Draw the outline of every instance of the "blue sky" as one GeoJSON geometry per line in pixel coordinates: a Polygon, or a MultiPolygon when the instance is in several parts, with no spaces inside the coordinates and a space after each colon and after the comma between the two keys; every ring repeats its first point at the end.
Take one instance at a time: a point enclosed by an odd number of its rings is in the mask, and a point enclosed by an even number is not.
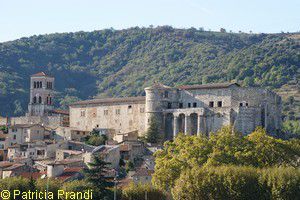
{"type": "Polygon", "coordinates": [[[142,26],[147,27],[150,25],[170,25],[178,28],[203,27],[207,30],[218,30],[222,27],[227,30],[249,32],[250,30],[256,33],[267,33],[300,31],[300,0],[180,0],[83,0],[0,0],[0,42],[17,39],[23,37],[48,33],[62,32],[87,31],[99,30],[112,27],[116,29],[121,29],[136,26],[142,26]]]}

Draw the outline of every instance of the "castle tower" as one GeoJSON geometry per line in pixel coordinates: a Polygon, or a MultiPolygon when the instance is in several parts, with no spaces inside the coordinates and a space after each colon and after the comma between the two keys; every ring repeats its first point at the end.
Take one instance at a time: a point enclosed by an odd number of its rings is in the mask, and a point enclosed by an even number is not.
{"type": "Polygon", "coordinates": [[[28,107],[28,115],[31,116],[47,116],[49,112],[53,110],[54,109],[53,105],[54,81],[54,77],[47,76],[44,72],[40,72],[31,76],[30,83],[30,99],[28,107]]]}
{"type": "Polygon", "coordinates": [[[174,92],[172,88],[159,83],[155,83],[153,86],[145,88],[146,98],[146,105],[145,109],[146,117],[145,122],[146,126],[145,126],[147,131],[148,130],[150,123],[151,119],[155,117],[156,121],[160,124],[160,127],[163,133],[164,116],[163,111],[168,108],[172,108],[170,106],[171,102],[172,104],[171,97],[174,96],[173,93],[174,92]]]}

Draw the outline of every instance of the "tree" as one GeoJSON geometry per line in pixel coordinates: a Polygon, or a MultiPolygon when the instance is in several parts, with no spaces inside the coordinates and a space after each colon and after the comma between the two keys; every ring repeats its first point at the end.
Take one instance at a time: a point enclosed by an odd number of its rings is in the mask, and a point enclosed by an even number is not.
{"type": "Polygon", "coordinates": [[[299,140],[295,139],[287,141],[277,139],[267,135],[264,129],[260,128],[247,136],[237,133],[230,127],[224,127],[216,133],[211,133],[209,138],[202,136],[186,136],[181,134],[175,138],[173,142],[165,142],[163,150],[157,151],[155,154],[155,172],[153,175],[153,183],[156,187],[164,189],[166,191],[174,186],[175,182],[179,177],[181,173],[196,166],[201,167],[210,167],[226,165],[247,166],[252,166],[261,168],[275,166],[289,166],[298,167],[300,164],[299,160],[300,154],[300,144],[299,140]]]}
{"type": "Polygon", "coordinates": [[[66,182],[63,184],[61,189],[65,191],[66,192],[85,192],[89,190],[91,190],[95,191],[96,188],[93,188],[93,185],[85,180],[74,180],[76,181],[66,182]]]}
{"type": "Polygon", "coordinates": [[[160,190],[148,184],[137,184],[131,183],[129,186],[125,187],[122,191],[122,199],[125,200],[141,200],[146,198],[146,195],[148,200],[164,200],[166,199],[166,195],[160,190]]]}
{"type": "Polygon", "coordinates": [[[127,174],[130,170],[131,172],[134,168],[134,164],[130,161],[127,161],[129,162],[126,162],[125,167],[127,174]]]}
{"type": "Polygon", "coordinates": [[[90,136],[86,137],[86,143],[90,145],[97,146],[104,145],[108,139],[106,135],[100,135],[99,131],[94,129],[94,130],[91,131],[90,136]]]}
{"type": "Polygon", "coordinates": [[[149,143],[156,143],[158,142],[160,138],[160,134],[159,125],[155,117],[151,117],[150,120],[149,128],[148,129],[146,133],[146,141],[149,143]]]}
{"type": "Polygon", "coordinates": [[[111,181],[109,177],[107,177],[107,173],[109,169],[108,167],[108,163],[104,161],[98,156],[94,156],[93,158],[93,162],[92,162],[88,164],[89,168],[88,169],[84,169],[84,173],[86,178],[86,181],[90,183],[95,189],[93,196],[96,199],[107,199],[110,197],[111,193],[112,192],[108,189],[110,188],[114,185],[111,181]]]}

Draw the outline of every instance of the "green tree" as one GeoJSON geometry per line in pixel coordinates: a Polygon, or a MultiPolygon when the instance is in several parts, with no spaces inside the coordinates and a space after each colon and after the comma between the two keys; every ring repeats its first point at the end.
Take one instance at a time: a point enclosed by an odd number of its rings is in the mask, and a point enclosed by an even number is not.
{"type": "Polygon", "coordinates": [[[148,184],[137,184],[131,183],[129,186],[125,187],[122,191],[122,199],[125,200],[141,200],[146,198],[146,196],[148,200],[164,200],[166,199],[166,195],[160,190],[155,188],[148,184]]]}
{"type": "Polygon", "coordinates": [[[133,162],[129,161],[127,161],[125,165],[125,169],[127,173],[130,171],[134,170],[134,166],[133,162]]]}
{"type": "Polygon", "coordinates": [[[96,189],[92,187],[94,186],[93,185],[85,180],[74,180],[76,181],[66,182],[63,184],[61,189],[65,191],[66,192],[83,192],[92,191],[90,190],[94,191],[96,189]]]}
{"type": "Polygon", "coordinates": [[[94,156],[93,158],[93,162],[92,162],[88,164],[89,168],[88,169],[84,169],[84,173],[86,178],[86,181],[90,183],[95,189],[93,195],[95,199],[108,199],[111,195],[111,191],[108,189],[110,188],[114,185],[110,178],[106,176],[109,169],[108,166],[109,163],[105,162],[98,156],[94,156]]]}
{"type": "Polygon", "coordinates": [[[146,141],[149,143],[157,143],[159,141],[160,137],[159,123],[158,122],[156,118],[151,116],[150,121],[149,127],[146,133],[146,141]]]}

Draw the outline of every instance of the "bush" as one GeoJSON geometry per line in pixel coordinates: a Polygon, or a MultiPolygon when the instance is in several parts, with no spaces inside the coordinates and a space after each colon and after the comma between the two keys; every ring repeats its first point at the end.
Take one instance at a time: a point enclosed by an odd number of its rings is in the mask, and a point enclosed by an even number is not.
{"type": "Polygon", "coordinates": [[[165,194],[160,190],[155,188],[148,184],[148,185],[137,184],[131,183],[128,187],[124,188],[122,192],[122,200],[141,200],[146,198],[146,196],[148,200],[165,200],[166,198],[165,194]]]}
{"type": "Polygon", "coordinates": [[[297,199],[300,195],[300,173],[298,170],[291,167],[268,168],[260,169],[252,167],[226,166],[222,166],[218,167],[195,167],[191,170],[187,170],[176,180],[174,188],[172,190],[173,198],[177,200],[181,199],[188,200],[224,199],[233,200],[245,199],[250,200],[257,200],[261,199],[265,200],[270,199],[297,199]]]}
{"type": "Polygon", "coordinates": [[[261,184],[263,185],[265,189],[265,193],[273,199],[299,199],[300,195],[300,173],[298,169],[295,169],[291,167],[280,167],[278,168],[270,168],[261,170],[260,179],[261,184]]]}
{"type": "MultiPolygon", "coordinates": [[[[16,190],[20,190],[21,194],[22,192],[26,192],[31,189],[30,187],[29,180],[21,177],[9,177],[11,178],[0,179],[0,191],[5,190],[9,190],[12,195],[13,193],[13,191],[16,190]]],[[[15,198],[17,199],[23,199],[20,197],[22,196],[15,198]]]]}

